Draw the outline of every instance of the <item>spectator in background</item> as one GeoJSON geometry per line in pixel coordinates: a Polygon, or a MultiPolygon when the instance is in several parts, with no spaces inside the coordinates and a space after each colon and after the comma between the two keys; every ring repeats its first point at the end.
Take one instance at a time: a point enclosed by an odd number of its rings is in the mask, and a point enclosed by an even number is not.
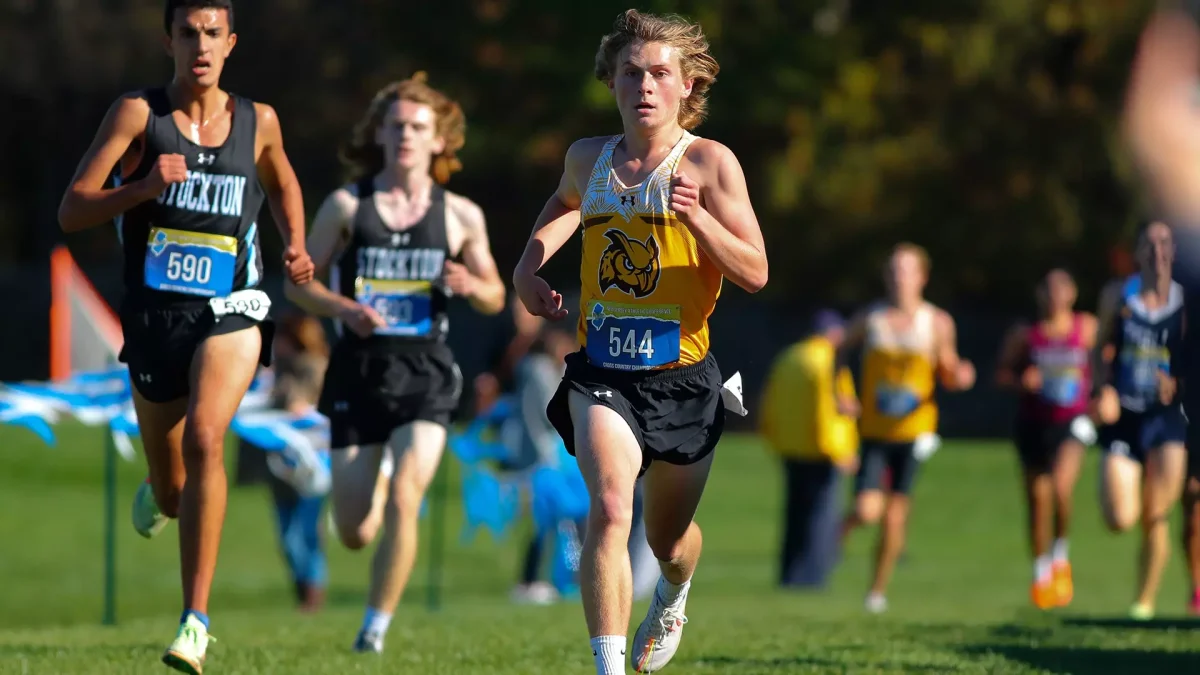
{"type": "MultiPolygon", "coordinates": [[[[277,532],[301,610],[308,612],[317,611],[324,603],[327,580],[327,563],[320,528],[320,519],[326,496],[305,497],[273,470],[268,479],[276,514],[277,532]]],[[[279,319],[274,344],[274,366],[275,374],[271,406],[298,415],[314,414],[329,356],[329,347],[323,327],[318,320],[303,314],[289,313],[279,319]]],[[[305,434],[325,459],[329,450],[328,427],[322,424],[305,434]]]]}
{"type": "MultiPolygon", "coordinates": [[[[537,320],[538,324],[528,323],[540,328],[513,369],[513,378],[516,415],[509,423],[512,434],[509,445],[515,453],[503,468],[509,471],[531,471],[540,465],[556,466],[559,461],[559,437],[547,418],[545,410],[565,371],[565,356],[578,348],[573,333],[559,326],[541,325],[542,319],[527,314],[521,302],[517,301],[513,316],[523,313],[537,320]]],[[[545,604],[557,600],[557,594],[551,584],[539,579],[545,541],[535,531],[527,545],[518,585],[513,591],[513,600],[524,603],[545,604]]],[[[518,334],[513,343],[523,339],[518,320],[518,334]]]]}
{"type": "Polygon", "coordinates": [[[510,311],[511,325],[505,325],[501,338],[490,351],[487,370],[476,376],[473,382],[474,396],[474,413],[478,415],[491,408],[501,396],[514,390],[515,371],[518,365],[539,339],[545,320],[529,313],[514,293],[510,299],[510,311]]]}
{"type": "MultiPolygon", "coordinates": [[[[555,466],[561,461],[576,461],[563,451],[561,439],[546,415],[546,409],[564,374],[566,356],[578,349],[574,324],[560,322],[553,324],[528,314],[520,302],[513,313],[518,333],[506,354],[520,354],[512,371],[516,414],[504,427],[502,434],[514,452],[513,457],[500,468],[507,471],[531,471],[540,466],[555,466]],[[527,338],[530,330],[534,331],[532,341],[527,338]]],[[[643,517],[642,480],[635,483],[632,522],[629,543],[634,599],[642,599],[654,592],[661,570],[647,540],[643,517]]],[[[553,584],[543,581],[541,572],[549,537],[534,532],[527,544],[519,581],[512,594],[513,600],[520,603],[548,604],[558,599],[558,593],[553,584]]],[[[586,520],[575,523],[577,537],[582,541],[586,520]]]]}
{"type": "Polygon", "coordinates": [[[824,309],[815,315],[811,336],[785,349],[773,362],[761,400],[759,420],[760,433],[772,451],[782,458],[786,477],[784,531],[780,557],[780,584],[786,587],[823,587],[836,559],[839,544],[841,477],[857,470],[858,437],[855,418],[838,413],[835,397],[835,376],[837,396],[854,398],[854,382],[848,367],[835,374],[835,354],[844,337],[844,322],[836,312],[824,309]]]}

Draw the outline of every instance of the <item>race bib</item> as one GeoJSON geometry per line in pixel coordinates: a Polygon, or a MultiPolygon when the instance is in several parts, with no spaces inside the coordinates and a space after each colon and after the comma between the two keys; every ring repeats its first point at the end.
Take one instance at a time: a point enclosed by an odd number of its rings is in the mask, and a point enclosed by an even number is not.
{"type": "Polygon", "coordinates": [[[399,336],[426,336],[432,328],[432,303],[431,294],[432,284],[428,281],[412,281],[365,279],[360,277],[356,280],[355,297],[359,303],[373,308],[383,319],[387,326],[375,328],[375,334],[399,336]]]}
{"type": "Polygon", "coordinates": [[[590,361],[600,367],[621,370],[638,370],[651,369],[677,362],[680,356],[680,328],[681,308],[677,305],[631,305],[592,300],[588,310],[586,351],[590,361]]]}
{"type": "Polygon", "coordinates": [[[152,227],[148,238],[144,270],[144,285],[154,290],[210,297],[225,296],[232,291],[237,262],[238,242],[234,237],[152,227]]]}
{"type": "Polygon", "coordinates": [[[1160,371],[1165,373],[1169,371],[1168,359],[1158,352],[1166,350],[1156,350],[1137,349],[1135,354],[1125,354],[1123,360],[1123,386],[1118,390],[1139,394],[1152,395],[1157,393],[1159,384],[1158,374],[1160,371]]]}
{"type": "Polygon", "coordinates": [[[877,409],[881,415],[894,418],[904,418],[916,410],[920,402],[918,396],[910,390],[902,386],[894,385],[880,384],[877,388],[875,397],[877,409]]]}
{"type": "Polygon", "coordinates": [[[1059,406],[1068,406],[1078,401],[1081,389],[1081,383],[1079,378],[1069,373],[1051,375],[1044,380],[1041,395],[1049,403],[1059,406]]]}

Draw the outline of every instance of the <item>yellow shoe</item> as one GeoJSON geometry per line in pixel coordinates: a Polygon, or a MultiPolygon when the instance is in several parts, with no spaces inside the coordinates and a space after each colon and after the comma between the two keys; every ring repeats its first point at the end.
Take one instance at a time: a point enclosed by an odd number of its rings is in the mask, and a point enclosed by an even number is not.
{"type": "Polygon", "coordinates": [[[1052,570],[1052,580],[1055,593],[1057,597],[1057,606],[1062,607],[1069,605],[1073,599],[1073,582],[1071,566],[1068,561],[1054,563],[1052,570]]]}
{"type": "Polygon", "coordinates": [[[1043,610],[1048,610],[1058,606],[1058,597],[1053,578],[1035,581],[1031,587],[1031,599],[1036,607],[1043,610]]]}

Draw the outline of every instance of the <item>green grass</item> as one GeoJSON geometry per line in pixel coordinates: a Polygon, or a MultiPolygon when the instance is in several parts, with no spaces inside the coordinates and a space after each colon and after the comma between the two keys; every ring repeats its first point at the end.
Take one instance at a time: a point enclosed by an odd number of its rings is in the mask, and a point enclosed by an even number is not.
{"type": "MultiPolygon", "coordinates": [[[[1028,564],[1014,455],[999,443],[952,444],[935,456],[918,479],[907,560],[897,571],[889,597],[892,611],[882,617],[865,616],[861,608],[874,534],[863,531],[853,537],[828,592],[813,594],[780,592],[773,586],[782,482],[774,461],[751,439],[733,436],[722,445],[698,520],[705,529],[705,550],[688,607],[690,621],[681,650],[667,672],[686,674],[834,673],[1200,673],[1200,625],[1183,619],[1185,588],[1181,559],[1173,556],[1160,597],[1158,620],[1140,625],[1122,621],[1133,592],[1137,535],[1112,536],[1102,532],[1097,504],[1096,455],[1091,454],[1078,488],[1075,532],[1071,544],[1077,583],[1076,601],[1071,608],[1050,615],[1037,612],[1027,605],[1028,564]]],[[[511,606],[506,598],[518,566],[519,535],[497,543],[484,533],[468,544],[460,541],[461,512],[451,500],[443,609],[433,614],[425,608],[425,556],[389,634],[384,656],[356,656],[348,650],[361,617],[368,555],[348,553],[331,540],[330,606],[321,615],[305,617],[293,612],[288,581],[275,545],[267,491],[258,487],[233,489],[211,610],[217,643],[211,648],[207,672],[227,674],[306,673],[587,674],[593,671],[578,603],[543,608],[511,606]]],[[[157,661],[178,620],[179,598],[175,528],[150,543],[137,537],[127,523],[128,502],[143,471],[140,464],[121,462],[118,541],[118,626],[102,627],[102,447],[100,430],[62,425],[58,449],[46,448],[25,431],[0,428],[0,673],[89,675],[169,672],[157,661]]],[[[1172,540],[1178,540],[1178,512],[1172,522],[1172,540]]],[[[646,605],[633,608],[638,620],[646,605]]]]}

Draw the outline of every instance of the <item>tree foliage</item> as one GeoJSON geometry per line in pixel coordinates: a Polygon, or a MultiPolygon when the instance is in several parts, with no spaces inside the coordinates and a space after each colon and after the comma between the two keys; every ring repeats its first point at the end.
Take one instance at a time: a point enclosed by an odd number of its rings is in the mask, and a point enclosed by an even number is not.
{"type": "MultiPolygon", "coordinates": [[[[731,146],[742,161],[767,240],[772,272],[767,298],[858,302],[877,292],[878,266],[894,242],[906,239],[928,246],[935,263],[931,294],[941,302],[1025,306],[1030,282],[1049,265],[1065,260],[1081,273],[1087,290],[1103,282],[1107,247],[1127,237],[1140,213],[1116,129],[1116,117],[1137,32],[1148,8],[1145,3],[1120,0],[982,0],[976,2],[849,0],[646,0],[641,9],[680,12],[702,21],[723,69],[712,91],[711,117],[697,132],[731,146]]],[[[509,268],[520,254],[531,223],[556,182],[566,147],[577,137],[621,131],[609,92],[591,76],[594,50],[624,3],[492,0],[434,2],[263,0],[237,4],[239,42],[225,75],[228,88],[277,106],[310,213],[341,178],[335,152],[377,87],[420,69],[462,102],[470,123],[463,171],[451,185],[484,205],[501,269],[509,268]]],[[[161,3],[129,0],[94,2],[8,0],[0,5],[0,88],[15,121],[2,130],[7,156],[0,195],[0,234],[8,260],[41,256],[56,239],[53,209],[106,107],[120,92],[165,81],[171,68],[162,50],[161,3]]],[[[118,256],[107,232],[85,235],[99,255],[118,256]]],[[[569,249],[549,273],[566,282],[576,273],[569,249]]]]}

